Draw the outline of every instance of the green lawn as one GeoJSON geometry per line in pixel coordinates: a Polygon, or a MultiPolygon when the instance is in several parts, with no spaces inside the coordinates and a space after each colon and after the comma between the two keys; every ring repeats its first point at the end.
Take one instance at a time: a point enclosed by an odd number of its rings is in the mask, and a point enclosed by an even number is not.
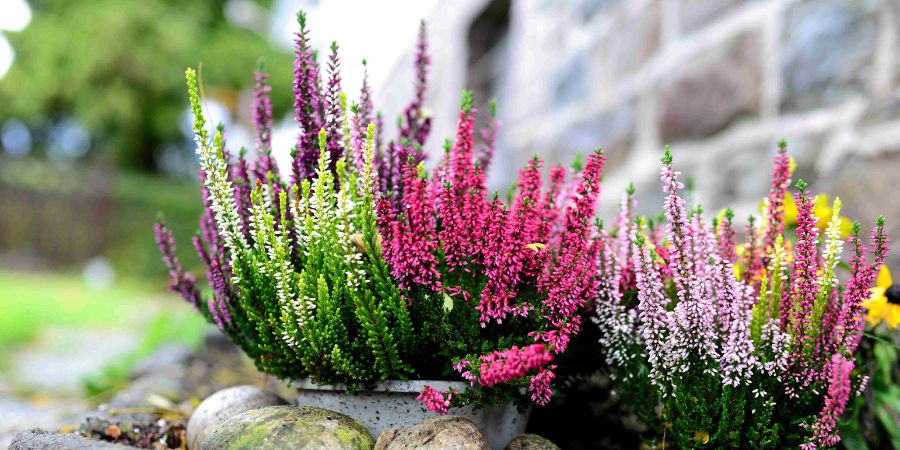
{"type": "Polygon", "coordinates": [[[41,328],[51,326],[87,327],[133,329],[150,328],[155,319],[162,317],[173,323],[173,339],[182,340],[192,335],[198,335],[204,320],[178,297],[166,292],[162,282],[118,281],[106,289],[91,289],[84,284],[79,276],[74,274],[38,273],[0,270],[0,348],[22,344],[35,337],[41,328]]]}
{"type": "Polygon", "coordinates": [[[84,380],[86,392],[90,394],[106,392],[123,383],[134,364],[150,354],[160,345],[167,342],[180,342],[195,346],[200,344],[206,326],[204,319],[178,297],[165,291],[162,282],[154,283],[130,281],[120,281],[106,289],[90,289],[75,274],[36,273],[0,270],[0,354],[8,354],[7,349],[27,349],[31,340],[47,327],[105,328],[133,331],[139,339],[139,345],[134,351],[103,367],[98,367],[96,372],[84,380]]]}

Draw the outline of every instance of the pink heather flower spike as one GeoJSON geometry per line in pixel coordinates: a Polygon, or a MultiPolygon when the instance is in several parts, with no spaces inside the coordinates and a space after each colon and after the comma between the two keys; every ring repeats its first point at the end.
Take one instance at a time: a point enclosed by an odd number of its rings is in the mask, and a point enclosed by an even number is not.
{"type": "Polygon", "coordinates": [[[725,213],[723,219],[720,223],[717,231],[718,237],[717,241],[719,253],[724,260],[732,262],[732,263],[736,261],[735,247],[736,243],[736,232],[732,224],[734,213],[729,207],[725,213]]]}
{"type": "Polygon", "coordinates": [[[489,113],[487,117],[487,126],[480,131],[482,142],[479,153],[478,160],[483,170],[487,171],[493,159],[495,148],[497,133],[501,123],[499,119],[496,119],[496,100],[492,99],[489,104],[489,113]]]}
{"type": "Polygon", "coordinates": [[[674,325],[673,313],[668,310],[669,299],[665,296],[662,277],[653,261],[645,238],[639,234],[634,239],[633,250],[637,258],[635,266],[635,272],[638,294],[638,307],[640,322],[638,329],[646,347],[647,361],[650,367],[649,381],[664,392],[670,391],[670,379],[674,362],[673,356],[669,351],[669,334],[674,325]]]}
{"type": "Polygon", "coordinates": [[[817,421],[812,426],[812,435],[806,444],[801,445],[801,449],[806,450],[825,449],[834,447],[841,439],[837,431],[837,423],[843,413],[849,399],[851,391],[850,382],[850,376],[854,366],[853,362],[848,360],[841,355],[835,354],[832,358],[829,373],[831,373],[825,403],[817,421]]]}
{"type": "Polygon", "coordinates": [[[519,349],[516,345],[507,350],[497,351],[480,357],[480,364],[478,380],[481,386],[490,386],[501,383],[505,383],[523,377],[528,373],[544,366],[553,360],[553,356],[543,344],[533,344],[519,349]]]}
{"type": "MultiPolygon", "coordinates": [[[[791,290],[787,299],[786,307],[782,309],[782,325],[795,339],[793,347],[793,360],[796,365],[804,366],[804,356],[810,349],[810,328],[819,325],[810,323],[814,302],[819,289],[816,283],[817,273],[820,266],[817,247],[818,243],[818,232],[814,210],[814,203],[806,191],[806,183],[800,180],[797,185],[799,192],[795,195],[798,211],[797,242],[795,248],[795,259],[791,276],[791,290]]],[[[805,371],[806,367],[797,367],[796,370],[805,371]]]]}
{"type": "Polygon", "coordinates": [[[772,177],[771,185],[766,203],[766,215],[765,238],[763,251],[768,252],[774,245],[776,238],[784,233],[784,199],[790,184],[790,157],[787,156],[787,142],[783,140],[778,143],[778,151],[774,159],[774,166],[772,177]]]}
{"type": "Polygon", "coordinates": [[[441,415],[447,414],[451,403],[452,393],[448,391],[438,391],[430,386],[426,386],[423,391],[416,399],[423,403],[428,409],[441,415]]]}
{"type": "Polygon", "coordinates": [[[706,263],[699,257],[692,257],[691,249],[696,245],[703,246],[704,240],[698,238],[699,230],[695,230],[688,222],[685,200],[678,194],[685,186],[676,179],[680,173],[673,170],[671,153],[667,145],[662,162],[661,179],[665,196],[665,204],[666,230],[671,247],[669,249],[671,258],[674,264],[673,279],[678,300],[674,310],[674,318],[676,325],[673,329],[672,344],[673,357],[678,362],[678,369],[685,372],[688,368],[688,355],[697,354],[704,361],[717,360],[719,356],[716,347],[716,309],[703,281],[699,276],[706,271],[706,265],[697,266],[697,261],[706,263]]]}

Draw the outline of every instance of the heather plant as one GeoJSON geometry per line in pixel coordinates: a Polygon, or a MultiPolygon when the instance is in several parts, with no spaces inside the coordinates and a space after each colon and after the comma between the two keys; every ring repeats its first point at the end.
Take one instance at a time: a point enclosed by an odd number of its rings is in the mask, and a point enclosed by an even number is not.
{"type": "Polygon", "coordinates": [[[730,209],[709,221],[700,207],[689,212],[681,195],[682,186],[668,147],[662,160],[661,178],[665,197],[665,225],[634,217],[634,189],[625,194],[615,228],[609,232],[601,229],[595,320],[603,335],[600,342],[617,383],[616,390],[650,428],[649,440],[658,448],[678,447],[829,448],[838,443],[837,425],[851,398],[858,396],[868,379],[854,365],[865,319],[863,303],[888,250],[883,217],[879,218],[867,244],[863,243],[858,222],[846,242],[841,236],[840,200],[836,198],[824,234],[820,239],[812,198],[804,181],[796,183],[797,226],[795,243],[784,239],[784,199],[790,185],[790,161],[783,142],[774,160],[773,183],[760,220],[750,218],[740,245],[730,209]],[[845,244],[850,246],[849,273],[842,283],[836,274],[845,244]]]}
{"type": "Polygon", "coordinates": [[[300,128],[288,177],[280,174],[271,150],[272,111],[264,68],[255,72],[254,119],[257,159],[248,162],[245,150],[230,153],[223,128],[211,131],[202,111],[200,78],[192,68],[186,71],[205,209],[193,244],[204,266],[212,296],[205,297],[175,255],[172,233],[161,220],[156,226],[157,241],[171,274],[171,290],[179,293],[253,359],[260,369],[286,379],[309,378],[316,383],[345,384],[351,389],[363,383],[389,379],[467,380],[479,388],[449,392],[426,388],[420,398],[430,409],[445,413],[450,406],[514,397],[526,392],[539,405],[550,400],[554,356],[564,351],[579,326],[584,300],[594,296],[594,266],[599,247],[589,231],[604,157],[598,152],[589,159],[580,177],[554,166],[546,188],[541,179],[541,161],[535,158],[521,173],[517,194],[509,207],[487,192],[483,167],[490,163],[498,123],[492,110],[477,144],[471,94],[464,92],[457,134],[430,175],[425,174],[423,146],[430,132],[430,119],[424,109],[428,62],[424,22],[416,49],[414,98],[398,120],[398,136],[382,144],[380,114],[375,113],[370,86],[365,77],[358,102],[350,102],[341,88],[339,47],[332,44],[324,73],[310,44],[304,13],[299,14],[295,51],[293,103],[300,128]]]}
{"type": "MultiPolygon", "coordinates": [[[[594,212],[604,158],[599,150],[589,158],[577,184],[568,184],[566,170],[556,165],[550,169],[550,182],[545,186],[541,176],[542,162],[537,156],[520,172],[516,194],[510,206],[487,194],[481,161],[489,160],[489,145],[477,153],[474,138],[474,112],[471,93],[464,93],[456,137],[429,177],[413,155],[402,169],[402,191],[394,198],[382,198],[378,206],[379,225],[384,242],[383,253],[395,279],[410,303],[413,319],[429,328],[417,346],[419,360],[439,368],[442,361],[452,360],[457,374],[441,373],[442,377],[459,376],[483,388],[503,385],[507,388],[528,388],[534,402],[546,405],[551,395],[550,383],[555,378],[553,356],[565,351],[572,336],[579,331],[581,310],[596,288],[592,270],[598,251],[589,226],[594,212]]],[[[431,409],[443,412],[456,401],[466,401],[466,394],[428,390],[422,396],[431,409]]]]}

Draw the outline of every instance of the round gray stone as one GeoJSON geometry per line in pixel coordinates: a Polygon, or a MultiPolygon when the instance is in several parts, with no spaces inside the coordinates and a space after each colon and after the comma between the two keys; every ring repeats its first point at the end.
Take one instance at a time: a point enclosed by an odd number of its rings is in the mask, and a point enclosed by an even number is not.
{"type": "Polygon", "coordinates": [[[216,427],[229,418],[244,412],[266,406],[287,405],[288,402],[275,394],[254,386],[244,385],[227,388],[218,391],[208,397],[198,406],[189,419],[186,430],[188,447],[192,449],[199,449],[204,438],[216,427]]]}
{"type": "Polygon", "coordinates": [[[121,450],[134,449],[135,447],[113,444],[89,439],[76,434],[61,434],[53,433],[38,429],[35,429],[19,433],[9,446],[9,450],[121,450]]]}
{"type": "Polygon", "coordinates": [[[430,450],[446,449],[463,450],[491,450],[488,440],[473,422],[461,417],[449,415],[431,418],[405,430],[400,431],[385,448],[389,450],[409,449],[430,450]]]}
{"type": "Polygon", "coordinates": [[[504,450],[559,450],[559,447],[549,440],[536,434],[522,434],[511,440],[504,448],[504,450]]]}
{"type": "Polygon", "coordinates": [[[387,450],[389,446],[394,440],[401,431],[401,429],[397,428],[389,428],[381,433],[378,437],[375,444],[374,450],[387,450]]]}
{"type": "Polygon", "coordinates": [[[206,436],[200,448],[204,450],[245,450],[315,449],[332,450],[371,450],[374,446],[374,440],[362,423],[345,415],[320,408],[305,406],[270,406],[244,412],[228,419],[206,436]]]}

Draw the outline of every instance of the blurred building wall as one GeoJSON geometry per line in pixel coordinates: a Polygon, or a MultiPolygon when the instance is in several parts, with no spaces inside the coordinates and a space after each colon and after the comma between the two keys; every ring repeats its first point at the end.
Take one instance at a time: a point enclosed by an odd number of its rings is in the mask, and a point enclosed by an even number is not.
{"type": "MultiPolygon", "coordinates": [[[[429,104],[437,120],[429,151],[436,154],[444,137],[452,137],[459,92],[464,86],[489,87],[499,101],[499,115],[503,123],[497,158],[490,180],[493,188],[504,190],[530,156],[539,153],[552,162],[570,162],[576,153],[603,146],[608,158],[601,215],[608,215],[629,181],[636,182],[643,212],[658,212],[662,204],[656,175],[663,145],[671,144],[678,168],[693,179],[698,199],[709,212],[732,205],[741,218],[754,211],[768,188],[770,161],[779,139],[785,138],[798,165],[794,178],[808,180],[815,191],[841,196],[846,214],[868,226],[881,212],[888,217],[891,236],[900,236],[900,201],[894,194],[900,168],[900,3],[895,0],[511,0],[464,0],[439,3],[429,20],[433,61],[429,104]],[[471,33],[493,32],[494,47],[485,53],[471,33]],[[507,2],[508,24],[495,17],[507,2]],[[502,31],[485,31],[484,17],[502,31]]],[[[397,94],[411,89],[411,50],[378,93],[382,110],[399,111],[407,96],[397,94]]]]}

